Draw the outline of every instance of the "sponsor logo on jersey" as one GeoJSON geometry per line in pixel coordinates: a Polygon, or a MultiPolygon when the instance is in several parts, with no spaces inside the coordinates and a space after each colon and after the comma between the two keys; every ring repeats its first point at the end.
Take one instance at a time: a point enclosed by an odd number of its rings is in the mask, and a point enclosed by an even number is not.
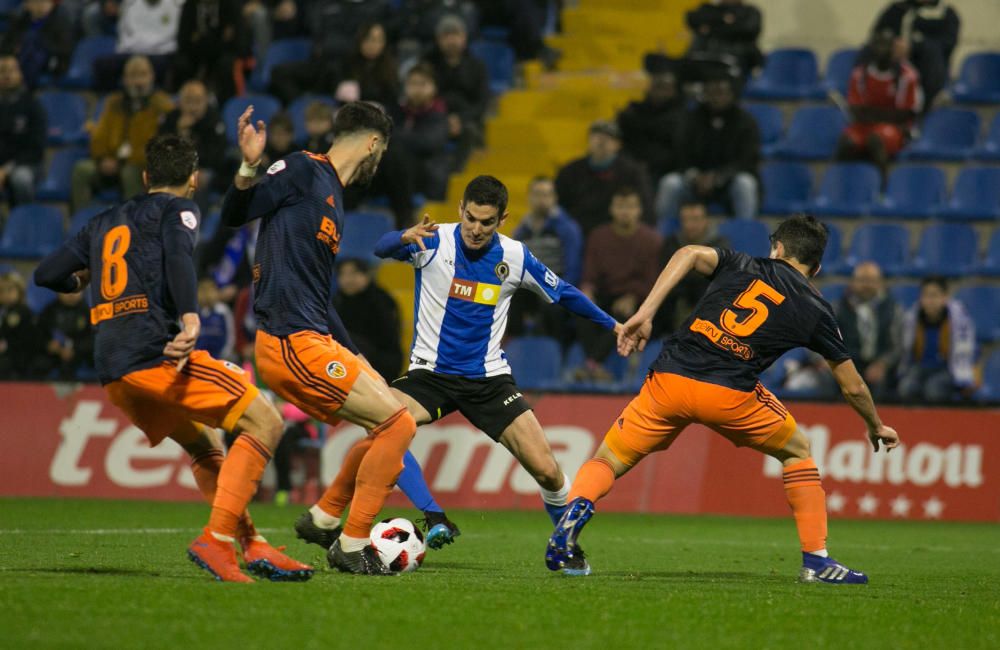
{"type": "Polygon", "coordinates": [[[286,162],[283,160],[278,160],[269,167],[266,173],[271,176],[280,172],[286,168],[286,162]]]}
{"type": "Polygon", "coordinates": [[[180,217],[183,225],[192,230],[196,228],[198,224],[197,218],[193,212],[185,210],[180,213],[180,217]]]}
{"type": "Polygon", "coordinates": [[[494,270],[497,277],[501,282],[505,281],[510,274],[510,270],[509,265],[505,262],[501,261],[496,265],[494,270]]]}
{"type": "Polygon", "coordinates": [[[331,219],[327,217],[323,217],[320,227],[320,231],[315,235],[318,239],[328,246],[332,253],[336,254],[339,253],[340,243],[340,236],[335,222],[331,219]]]}
{"type": "Polygon", "coordinates": [[[749,346],[730,335],[723,332],[719,327],[708,321],[701,319],[695,319],[690,328],[691,331],[701,334],[707,338],[716,346],[733,354],[743,360],[748,361],[754,357],[753,351],[749,346]]]}
{"type": "Polygon", "coordinates": [[[503,406],[508,406],[518,399],[522,398],[523,394],[521,392],[517,392],[507,397],[503,402],[503,406]]]}
{"type": "Polygon", "coordinates": [[[329,376],[334,379],[342,379],[346,377],[347,371],[344,365],[338,361],[332,361],[326,365],[326,371],[329,376]]]}
{"type": "Polygon", "coordinates": [[[495,306],[498,302],[500,295],[501,286],[497,285],[459,279],[455,278],[452,282],[449,296],[461,300],[486,305],[495,306]]]}
{"type": "Polygon", "coordinates": [[[149,307],[148,297],[144,294],[140,294],[121,298],[111,302],[101,303],[92,308],[90,312],[91,324],[96,325],[107,320],[130,314],[137,313],[147,312],[149,307]]]}
{"type": "Polygon", "coordinates": [[[546,271],[544,278],[545,283],[553,289],[555,289],[558,287],[559,279],[555,273],[548,269],[546,271]]]}

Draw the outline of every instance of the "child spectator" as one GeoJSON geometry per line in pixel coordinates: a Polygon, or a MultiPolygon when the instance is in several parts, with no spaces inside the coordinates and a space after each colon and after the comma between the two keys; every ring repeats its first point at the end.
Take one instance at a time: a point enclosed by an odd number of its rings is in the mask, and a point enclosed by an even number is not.
{"type": "Polygon", "coordinates": [[[304,116],[307,135],[306,150],[312,152],[325,154],[329,149],[333,140],[332,132],[333,126],[333,109],[327,104],[319,101],[315,101],[308,104],[305,109],[304,116]]]}
{"type": "Polygon", "coordinates": [[[331,302],[352,340],[375,370],[389,382],[399,377],[403,359],[401,344],[400,318],[398,308],[392,297],[374,282],[368,264],[359,259],[343,259],[337,266],[338,291],[331,302]]]}
{"type": "Polygon", "coordinates": [[[198,285],[198,294],[199,314],[201,322],[201,330],[196,347],[207,351],[215,358],[225,360],[234,360],[235,333],[233,315],[228,305],[220,300],[219,291],[217,286],[212,278],[203,278],[198,285]]]}
{"type": "Polygon", "coordinates": [[[0,380],[31,379],[32,365],[40,352],[34,316],[26,303],[26,285],[21,275],[13,271],[0,275],[0,380]]]}
{"type": "Polygon", "coordinates": [[[94,344],[94,334],[90,322],[90,311],[81,293],[59,293],[55,301],[47,306],[40,315],[38,321],[39,332],[47,342],[47,358],[43,363],[45,372],[54,374],[56,380],[71,381],[78,378],[80,369],[92,367],[94,344]]]}
{"type": "Polygon", "coordinates": [[[416,170],[415,189],[433,200],[440,200],[444,198],[450,167],[450,158],[446,150],[448,142],[448,122],[445,103],[438,95],[433,69],[428,64],[417,64],[407,73],[403,101],[399,108],[399,114],[391,140],[413,161],[410,167],[416,170]]]}

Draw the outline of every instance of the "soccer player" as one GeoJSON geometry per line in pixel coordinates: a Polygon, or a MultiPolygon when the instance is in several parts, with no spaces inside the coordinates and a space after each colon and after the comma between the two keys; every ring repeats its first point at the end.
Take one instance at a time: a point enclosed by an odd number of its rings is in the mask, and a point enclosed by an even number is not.
{"type": "MultiPolygon", "coordinates": [[[[267,142],[264,122],[251,123],[252,105],[238,120],[238,142],[244,160],[222,205],[222,222],[233,228],[260,219],[253,269],[254,309],[258,324],[255,346],[257,369],[264,382],[281,398],[295,405],[314,418],[332,424],[344,419],[370,430],[370,434],[347,457],[341,472],[354,494],[348,518],[337,540],[329,539],[328,562],[340,571],[368,575],[389,574],[369,541],[370,528],[402,469],[402,459],[417,428],[413,418],[391,393],[383,380],[347,346],[350,340],[335,312],[330,312],[337,340],[332,337],[328,317],[334,271],[344,225],[343,193],[346,185],[370,183],[388,143],[393,124],[381,106],[368,102],[351,102],[341,106],[334,117],[332,147],[325,153],[297,152],[272,164],[260,182],[253,181],[267,142]]],[[[316,515],[315,534],[338,528],[344,505],[335,513],[316,515]]]]}
{"type": "MultiPolygon", "coordinates": [[[[467,185],[459,209],[460,222],[438,226],[427,219],[408,230],[386,233],[376,245],[376,256],[412,262],[416,273],[416,330],[408,373],[392,383],[392,392],[412,413],[418,425],[433,422],[457,410],[495,441],[504,445],[539,484],[544,505],[555,523],[564,511],[570,482],[557,463],[540,424],[515,383],[500,344],[505,330],[511,297],[518,288],[529,289],[545,300],[617,332],[620,324],[538,261],[524,244],[497,233],[507,217],[507,188],[493,176],[478,176],[467,185]]],[[[336,515],[350,485],[341,472],[314,508],[336,515]]],[[[578,553],[562,568],[569,575],[586,575],[590,569],[582,553],[578,553]]]]}
{"type": "Polygon", "coordinates": [[[96,216],[75,236],[42,261],[35,272],[35,283],[62,293],[82,291],[93,275],[91,322],[96,326],[95,365],[111,400],[145,433],[153,447],[169,436],[190,453],[195,480],[212,509],[207,528],[189,547],[190,559],[222,581],[253,582],[239,568],[233,543],[238,538],[248,569],[273,580],[304,580],[312,576],[313,568],[295,561],[270,546],[256,531],[246,511],[269,456],[283,432],[279,414],[236,365],[212,358],[207,352],[194,349],[200,330],[195,269],[192,256],[199,220],[198,206],[190,199],[198,184],[197,153],[192,143],[176,136],[166,135],[151,139],[146,150],[147,169],[142,174],[148,191],[96,216]],[[220,440],[206,427],[220,427],[240,434],[228,455],[224,457],[220,440]]]}
{"type": "Polygon", "coordinates": [[[876,453],[883,443],[887,452],[899,444],[898,433],[881,422],[869,391],[846,350],[830,306],[808,280],[818,272],[827,240],[827,228],[812,217],[799,215],[782,222],[771,237],[771,258],[754,258],[731,250],[688,245],[673,255],[637,313],[621,328],[618,351],[625,354],[644,347],[650,335],[653,316],[668,294],[692,269],[711,278],[711,285],[680,329],[667,337],[639,395],[629,403],[607,433],[594,458],[582,466],[570,492],[570,504],[550,538],[546,554],[547,567],[555,571],[574,558],[578,535],[594,513],[594,504],[612,489],[614,481],[652,452],[667,449],[688,424],[701,423],[738,445],[751,447],[782,461],[785,492],[795,518],[802,551],[801,581],[864,585],[869,578],[833,560],[826,551],[827,525],[825,495],[807,439],[781,402],[758,382],[758,376],[784,352],[803,345],[825,357],[847,401],[865,421],[869,439],[876,453]]]}

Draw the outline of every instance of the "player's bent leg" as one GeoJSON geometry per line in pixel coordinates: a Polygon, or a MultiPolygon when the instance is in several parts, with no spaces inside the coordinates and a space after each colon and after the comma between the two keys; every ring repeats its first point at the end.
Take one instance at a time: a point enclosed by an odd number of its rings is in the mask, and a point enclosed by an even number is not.
{"type": "Polygon", "coordinates": [[[434,421],[432,417],[425,407],[418,402],[415,398],[395,388],[390,388],[391,394],[408,410],[415,420],[417,427],[434,421]]]}

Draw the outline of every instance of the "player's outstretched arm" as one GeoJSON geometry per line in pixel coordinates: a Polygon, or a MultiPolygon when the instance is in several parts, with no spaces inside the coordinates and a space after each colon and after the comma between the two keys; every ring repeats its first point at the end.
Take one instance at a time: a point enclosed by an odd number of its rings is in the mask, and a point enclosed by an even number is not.
{"type": "Polygon", "coordinates": [[[408,229],[400,231],[391,231],[382,236],[375,244],[374,252],[376,256],[382,259],[391,257],[404,262],[409,259],[414,246],[421,251],[427,250],[427,245],[425,241],[434,238],[438,229],[438,224],[425,214],[421,222],[408,229]]]}
{"type": "Polygon", "coordinates": [[[855,411],[865,420],[867,426],[869,439],[873,446],[875,452],[879,451],[880,441],[885,447],[887,452],[899,445],[899,436],[895,430],[883,424],[879,417],[869,389],[864,380],[858,372],[852,360],[849,359],[837,362],[827,361],[846,400],[855,411]]]}

